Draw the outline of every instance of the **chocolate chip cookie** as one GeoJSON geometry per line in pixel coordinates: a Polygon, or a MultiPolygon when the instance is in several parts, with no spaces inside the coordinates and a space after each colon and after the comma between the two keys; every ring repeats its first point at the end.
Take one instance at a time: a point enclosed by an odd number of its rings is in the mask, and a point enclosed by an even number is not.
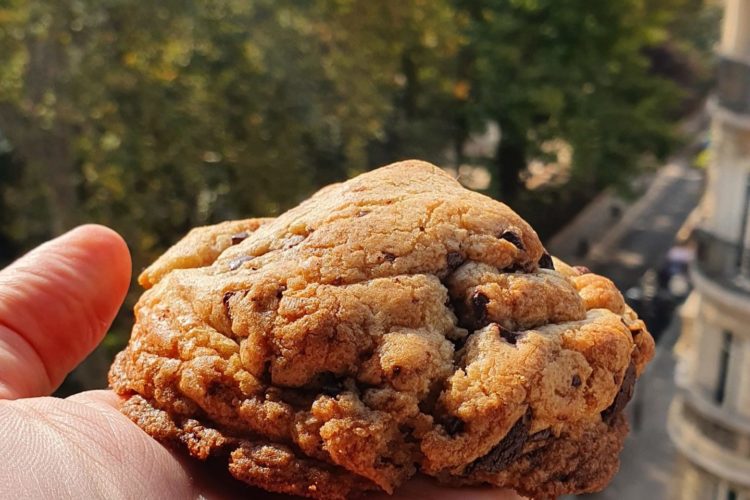
{"type": "Polygon", "coordinates": [[[391,491],[419,471],[451,485],[488,484],[511,488],[538,499],[602,489],[615,472],[627,427],[622,411],[655,347],[651,336],[609,279],[569,266],[547,254],[533,229],[506,205],[464,188],[440,169],[420,161],[396,163],[324,189],[276,219],[235,221],[194,230],[139,276],[146,291],[135,307],[136,321],[128,347],[117,356],[110,373],[110,386],[125,399],[121,411],[158,440],[188,451],[194,458],[224,460],[234,478],[268,490],[316,498],[344,498],[369,490],[391,491]]]}

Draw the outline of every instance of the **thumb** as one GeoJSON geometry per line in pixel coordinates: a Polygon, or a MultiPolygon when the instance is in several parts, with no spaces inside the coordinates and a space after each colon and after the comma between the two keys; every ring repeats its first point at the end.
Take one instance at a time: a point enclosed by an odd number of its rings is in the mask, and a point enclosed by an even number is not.
{"type": "Polygon", "coordinates": [[[0,272],[0,398],[19,398],[50,394],[79,362],[94,349],[108,329],[124,298],[130,281],[130,257],[126,244],[118,234],[104,226],[89,225],[79,227],[35,249],[0,272]]]}

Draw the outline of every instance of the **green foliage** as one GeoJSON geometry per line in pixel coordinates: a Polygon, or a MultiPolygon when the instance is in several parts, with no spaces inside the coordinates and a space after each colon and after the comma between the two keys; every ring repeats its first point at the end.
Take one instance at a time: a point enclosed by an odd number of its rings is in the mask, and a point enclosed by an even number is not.
{"type": "MultiPolygon", "coordinates": [[[[24,182],[39,185],[39,195],[50,209],[48,233],[57,233],[79,221],[92,219],[114,226],[133,244],[139,266],[144,264],[189,227],[228,218],[280,212],[322,184],[339,180],[369,167],[368,146],[385,137],[386,122],[399,112],[399,94],[403,93],[402,60],[408,52],[417,63],[421,87],[413,105],[439,114],[431,107],[451,94],[440,73],[458,46],[457,33],[451,27],[451,10],[444,4],[419,1],[355,2],[236,1],[232,0],[147,2],[82,0],[61,2],[17,1],[1,10],[0,61],[0,128],[8,134],[25,166],[24,182]]],[[[407,130],[405,142],[423,145],[408,152],[439,150],[440,142],[412,141],[407,130]]],[[[13,231],[21,231],[28,221],[20,219],[13,231]]],[[[20,210],[37,221],[39,215],[20,210]]],[[[425,130],[424,138],[436,136],[425,130]]]]}
{"type": "MultiPolygon", "coordinates": [[[[685,87],[692,80],[660,70],[654,50],[667,45],[676,47],[693,62],[687,74],[707,72],[717,10],[699,0],[610,0],[602,3],[579,0],[260,0],[164,0],[157,2],[126,0],[0,0],[0,263],[77,224],[90,221],[106,224],[123,234],[132,249],[136,273],[191,227],[231,218],[278,214],[321,186],[398,159],[415,156],[453,167],[467,161],[491,168],[491,192],[522,207],[535,207],[542,230],[558,224],[601,186],[623,182],[669,150],[674,121],[673,106],[681,94],[670,78],[685,87]],[[519,193],[519,176],[529,161],[551,157],[545,143],[566,143],[572,151],[571,179],[562,189],[519,193]],[[495,151],[482,157],[465,158],[465,143],[493,121],[501,126],[503,139],[495,151]]],[[[127,311],[115,326],[107,347],[115,350],[129,329],[127,311]]],[[[138,289],[134,286],[124,311],[130,310],[138,289]]]]}
{"type": "Polygon", "coordinates": [[[677,102],[680,91],[669,82],[653,75],[645,50],[667,39],[665,28],[681,2],[645,2],[641,0],[615,0],[604,2],[588,2],[580,0],[464,0],[459,3],[472,19],[469,31],[475,54],[476,106],[482,121],[489,119],[498,122],[504,133],[507,151],[501,142],[499,156],[506,152],[510,161],[499,158],[497,181],[506,181],[500,192],[512,197],[516,191],[515,181],[528,160],[541,154],[539,147],[550,139],[561,139],[572,145],[573,153],[573,182],[583,182],[595,189],[625,180],[637,169],[645,153],[663,158],[669,148],[672,129],[669,111],[677,102]]]}
{"type": "MultiPolygon", "coordinates": [[[[190,227],[230,218],[279,213],[319,187],[389,161],[414,156],[443,163],[462,163],[464,142],[491,122],[500,124],[504,139],[493,156],[469,159],[493,168],[493,193],[514,197],[520,173],[530,159],[545,157],[544,142],[561,139],[573,147],[572,183],[592,192],[605,185],[625,181],[652,157],[664,157],[672,141],[671,107],[681,93],[672,83],[654,73],[646,50],[672,39],[696,53],[705,54],[711,38],[690,28],[683,12],[703,12],[699,0],[614,0],[602,3],[573,0],[333,0],[253,0],[165,0],[157,3],[128,0],[3,0],[0,4],[0,129],[14,150],[0,158],[0,231],[19,251],[85,220],[112,225],[128,239],[139,270],[190,227]]],[[[701,23],[714,22],[710,14],[701,23]]]]}

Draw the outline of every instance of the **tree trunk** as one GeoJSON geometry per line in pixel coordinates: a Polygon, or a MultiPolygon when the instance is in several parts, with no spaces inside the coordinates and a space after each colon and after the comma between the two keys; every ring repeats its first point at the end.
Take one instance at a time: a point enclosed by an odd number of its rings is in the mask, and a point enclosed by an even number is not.
{"type": "Polygon", "coordinates": [[[474,76],[475,53],[473,47],[469,46],[460,50],[457,59],[456,82],[469,82],[470,86],[470,91],[469,95],[463,97],[455,96],[459,99],[454,115],[452,140],[456,164],[457,169],[464,161],[464,146],[470,135],[469,112],[469,102],[478,98],[476,94],[476,80],[474,76]]]}
{"type": "Polygon", "coordinates": [[[498,145],[494,161],[495,171],[495,191],[501,200],[510,202],[516,198],[521,188],[520,174],[526,166],[526,136],[525,131],[519,130],[500,121],[501,131],[501,139],[498,145]]]}
{"type": "Polygon", "coordinates": [[[406,120],[409,121],[415,118],[417,110],[417,97],[419,92],[418,69],[413,57],[410,49],[405,49],[402,55],[402,69],[405,79],[405,84],[402,103],[402,107],[406,120]]]}
{"type": "Polygon", "coordinates": [[[71,126],[66,118],[65,93],[62,87],[65,74],[68,70],[68,59],[65,50],[56,40],[55,33],[64,28],[54,25],[47,34],[27,37],[28,63],[24,77],[25,98],[34,108],[31,112],[9,104],[3,106],[0,126],[18,152],[19,156],[26,164],[32,177],[42,188],[48,205],[49,235],[57,235],[72,227],[77,221],[76,171],[70,144],[73,136],[71,126]],[[36,110],[43,106],[51,106],[56,116],[49,125],[44,124],[35,116],[36,110]],[[54,97],[53,104],[48,101],[50,96],[54,97]]]}

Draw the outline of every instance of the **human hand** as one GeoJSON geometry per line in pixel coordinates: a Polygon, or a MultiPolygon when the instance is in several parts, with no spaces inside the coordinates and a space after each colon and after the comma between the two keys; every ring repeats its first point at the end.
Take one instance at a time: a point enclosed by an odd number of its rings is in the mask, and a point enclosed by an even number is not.
{"type": "MultiPolygon", "coordinates": [[[[11,498],[228,498],[241,496],[247,498],[284,498],[245,486],[230,478],[224,467],[203,464],[169,451],[150,437],[117,410],[119,398],[110,391],[89,391],[64,399],[48,397],[68,373],[89,354],[104,336],[124,298],[130,281],[131,262],[126,243],[114,232],[101,226],[82,226],[39,247],[0,272],[0,455],[4,462],[0,469],[0,496],[11,498]]],[[[480,499],[510,500],[520,498],[509,491],[485,489],[446,489],[424,479],[415,479],[403,487],[395,497],[375,495],[371,498],[480,499]]]]}

